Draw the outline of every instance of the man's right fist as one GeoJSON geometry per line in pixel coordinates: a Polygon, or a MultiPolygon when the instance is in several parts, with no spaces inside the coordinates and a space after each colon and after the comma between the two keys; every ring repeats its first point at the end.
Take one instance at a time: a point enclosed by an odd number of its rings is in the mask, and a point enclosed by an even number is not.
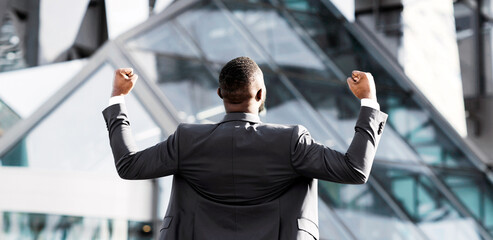
{"type": "Polygon", "coordinates": [[[374,81],[373,77],[371,73],[354,70],[353,72],[352,70],[352,76],[347,78],[347,82],[350,89],[357,98],[360,99],[367,98],[377,100],[376,95],[376,90],[374,81]]]}
{"type": "Polygon", "coordinates": [[[114,78],[112,96],[119,96],[126,95],[131,91],[135,84],[138,78],[138,75],[133,73],[133,69],[131,68],[120,68],[115,71],[115,78],[114,78]]]}

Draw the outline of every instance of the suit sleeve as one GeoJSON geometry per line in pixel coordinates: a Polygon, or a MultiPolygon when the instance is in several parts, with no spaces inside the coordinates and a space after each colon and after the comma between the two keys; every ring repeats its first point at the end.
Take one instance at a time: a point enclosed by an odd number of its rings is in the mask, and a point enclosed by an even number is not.
{"type": "Polygon", "coordinates": [[[314,141],[307,130],[302,126],[296,126],[293,132],[291,142],[291,162],[295,171],[302,176],[341,183],[360,184],[365,183],[368,179],[380,138],[388,115],[373,108],[362,106],[359,115],[355,128],[355,134],[351,143],[346,153],[344,154],[334,150],[314,141]]]}
{"type": "Polygon", "coordinates": [[[103,112],[109,134],[110,144],[115,162],[116,169],[120,177],[124,179],[147,179],[160,177],[175,174],[178,170],[178,130],[173,134],[169,136],[167,140],[141,151],[138,150],[133,138],[127,114],[126,108],[124,104],[115,104],[106,108],[103,112]]]}

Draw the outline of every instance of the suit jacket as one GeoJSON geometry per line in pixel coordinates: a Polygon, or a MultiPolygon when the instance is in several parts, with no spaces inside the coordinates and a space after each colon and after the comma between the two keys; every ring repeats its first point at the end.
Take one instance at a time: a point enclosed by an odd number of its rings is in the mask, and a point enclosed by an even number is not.
{"type": "Polygon", "coordinates": [[[298,125],[263,124],[257,115],[245,113],[227,113],[221,122],[214,124],[180,124],[175,132],[164,141],[142,151],[138,151],[132,137],[125,104],[114,104],[103,111],[109,133],[110,141],[118,174],[125,179],[148,179],[174,175],[170,202],[162,225],[160,239],[269,239],[318,239],[317,179],[341,183],[362,184],[367,181],[387,115],[373,108],[361,107],[359,116],[356,123],[354,138],[345,154],[333,150],[313,140],[305,127],[298,125]]]}

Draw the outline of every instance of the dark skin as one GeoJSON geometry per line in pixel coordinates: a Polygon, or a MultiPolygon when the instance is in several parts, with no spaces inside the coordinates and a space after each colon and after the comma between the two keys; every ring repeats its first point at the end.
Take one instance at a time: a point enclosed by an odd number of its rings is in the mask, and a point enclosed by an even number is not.
{"type": "MultiPolygon", "coordinates": [[[[222,89],[218,88],[217,91],[218,96],[222,99],[223,99],[223,103],[225,108],[226,113],[235,112],[240,112],[258,114],[260,105],[264,99],[263,94],[263,89],[259,89],[253,98],[252,96],[249,101],[246,101],[238,104],[232,103],[222,97],[221,90],[222,89]]],[[[252,88],[251,88],[250,90],[256,90],[252,88]]]]}
{"type": "Polygon", "coordinates": [[[373,77],[371,73],[354,70],[353,72],[352,70],[352,76],[347,78],[347,82],[350,89],[357,98],[360,99],[366,98],[370,99],[377,100],[375,83],[373,77]]]}
{"type": "MultiPolygon", "coordinates": [[[[264,104],[266,97],[266,88],[264,82],[263,75],[260,69],[259,69],[248,89],[250,97],[249,99],[241,103],[232,103],[221,94],[221,89],[218,88],[217,93],[220,98],[223,99],[224,106],[227,113],[234,112],[240,112],[258,114],[260,107],[264,104]]],[[[371,73],[363,72],[354,70],[351,76],[347,78],[347,82],[350,89],[358,99],[368,98],[369,99],[377,100],[375,84],[371,73]]],[[[123,96],[128,94],[133,88],[138,78],[138,74],[134,74],[133,69],[129,68],[120,68],[115,71],[115,76],[113,86],[113,90],[111,96],[123,96]]]]}
{"type": "Polygon", "coordinates": [[[234,112],[242,112],[247,113],[258,114],[260,107],[264,104],[266,97],[266,88],[264,83],[263,74],[259,68],[257,72],[254,76],[254,81],[252,81],[248,88],[248,92],[250,97],[249,100],[245,101],[241,103],[237,104],[231,102],[226,98],[224,98],[220,88],[217,89],[217,94],[223,101],[224,106],[227,113],[234,112]]]}
{"type": "Polygon", "coordinates": [[[111,97],[118,96],[123,96],[128,94],[133,88],[138,78],[138,75],[134,73],[132,68],[120,68],[115,71],[115,76],[113,84],[113,88],[112,92],[111,97]]]}

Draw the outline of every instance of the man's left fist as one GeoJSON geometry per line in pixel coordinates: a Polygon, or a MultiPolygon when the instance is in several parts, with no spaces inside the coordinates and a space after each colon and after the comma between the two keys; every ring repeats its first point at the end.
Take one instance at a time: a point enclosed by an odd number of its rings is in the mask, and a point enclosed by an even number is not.
{"type": "Polygon", "coordinates": [[[115,71],[115,76],[113,86],[112,97],[115,96],[121,96],[126,95],[131,91],[135,84],[138,78],[138,75],[133,73],[133,69],[131,68],[120,68],[115,71]]]}
{"type": "Polygon", "coordinates": [[[375,83],[373,77],[371,73],[354,70],[352,73],[351,77],[347,77],[347,82],[350,89],[357,98],[360,99],[367,98],[376,100],[376,90],[375,83]]]}

